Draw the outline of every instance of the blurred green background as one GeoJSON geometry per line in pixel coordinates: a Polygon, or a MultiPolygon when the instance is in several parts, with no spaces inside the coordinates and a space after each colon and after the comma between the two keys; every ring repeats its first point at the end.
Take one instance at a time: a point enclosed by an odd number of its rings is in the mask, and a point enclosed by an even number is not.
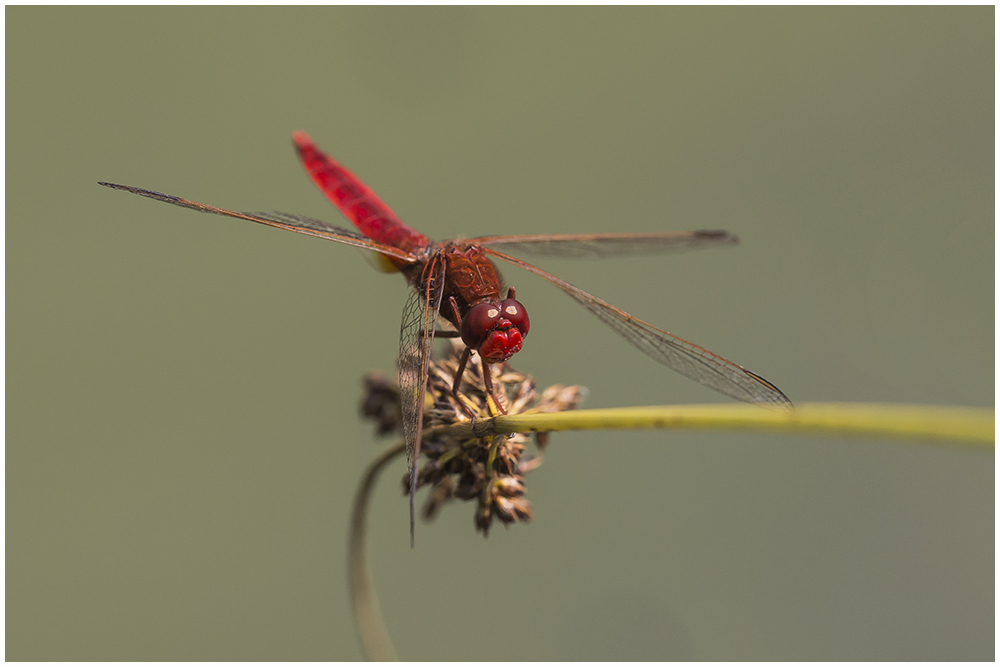
{"type": "MultiPolygon", "coordinates": [[[[666,257],[596,262],[544,259],[537,264],[627,310],[761,373],[795,400],[994,405],[994,41],[992,8],[793,9],[664,8],[12,8],[6,10],[7,243],[6,658],[13,660],[347,660],[361,657],[348,604],[345,567],[348,509],[362,469],[386,446],[357,415],[361,375],[372,368],[393,372],[405,285],[399,277],[379,275],[351,248],[237,221],[201,215],[96,186],[99,179],[141,186],[238,210],[279,210],[341,221],[297,165],[288,135],[298,127],[362,177],[408,222],[435,239],[501,233],[728,229],[744,239],[736,248],[666,257]]],[[[598,432],[554,435],[543,466],[526,479],[536,521],[481,537],[474,532],[472,506],[449,506],[435,523],[418,525],[416,550],[409,550],[401,463],[382,481],[373,509],[372,562],[385,620],[401,657],[409,659],[991,660],[994,652],[994,456],[988,453],[913,444],[735,434],[598,432]]],[[[505,273],[532,316],[532,333],[515,364],[544,383],[583,383],[593,407],[727,400],[649,361],[552,286],[510,267],[505,273]]]]}

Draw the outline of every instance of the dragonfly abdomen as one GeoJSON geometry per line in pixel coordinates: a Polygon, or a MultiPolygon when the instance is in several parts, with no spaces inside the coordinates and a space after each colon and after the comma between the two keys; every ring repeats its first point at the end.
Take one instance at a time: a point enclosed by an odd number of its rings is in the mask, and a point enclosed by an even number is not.
{"type": "Polygon", "coordinates": [[[315,183],[327,197],[365,236],[373,240],[417,255],[430,244],[429,239],[402,222],[384,202],[354,174],[317,148],[305,132],[295,131],[293,138],[302,165],[315,183]]]}

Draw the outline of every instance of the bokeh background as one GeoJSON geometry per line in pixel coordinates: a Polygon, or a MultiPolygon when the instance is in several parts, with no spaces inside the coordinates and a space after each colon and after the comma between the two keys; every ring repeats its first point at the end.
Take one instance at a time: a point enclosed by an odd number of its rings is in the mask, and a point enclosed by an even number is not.
{"type": "MultiPolygon", "coordinates": [[[[277,210],[340,220],[297,165],[288,134],[300,128],[369,183],[404,220],[436,239],[496,233],[635,231],[725,228],[744,239],[737,248],[657,258],[537,263],[641,317],[763,374],[795,400],[994,405],[994,9],[981,8],[35,8],[6,10],[6,335],[6,658],[16,660],[342,660],[362,657],[348,605],[345,565],[348,510],[361,471],[386,446],[357,415],[361,375],[374,368],[393,373],[404,282],[373,271],[355,249],[233,220],[201,215],[96,186],[99,179],[134,184],[238,210],[277,210]]],[[[451,506],[409,546],[401,462],[382,480],[372,515],[372,565],[385,619],[400,656],[408,659],[991,660],[994,652],[994,456],[988,453],[921,444],[725,433],[601,432],[555,434],[544,465],[527,479],[536,521],[481,537],[473,531],[472,506],[451,506]]],[[[544,383],[578,383],[590,388],[589,408],[727,400],[654,364],[550,285],[509,267],[534,328],[515,364],[544,383]]]]}

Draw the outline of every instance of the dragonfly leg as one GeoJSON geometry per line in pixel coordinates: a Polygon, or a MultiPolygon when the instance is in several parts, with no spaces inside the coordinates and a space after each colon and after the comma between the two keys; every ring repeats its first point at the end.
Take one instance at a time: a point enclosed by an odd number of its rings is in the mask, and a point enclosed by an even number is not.
{"type": "Polygon", "coordinates": [[[449,302],[456,327],[461,327],[462,318],[458,306],[457,301],[454,296],[449,296],[449,302]]]}
{"type": "MultiPolygon", "coordinates": [[[[452,388],[452,395],[461,408],[471,420],[474,427],[476,418],[472,410],[467,406],[460,396],[459,389],[467,364],[471,355],[471,349],[466,347],[461,357],[452,388]]],[[[461,317],[455,297],[451,296],[449,300],[455,322],[460,323],[461,317]]],[[[456,337],[461,334],[457,332],[447,332],[450,337],[456,337]]]]}
{"type": "Polygon", "coordinates": [[[490,370],[489,365],[486,361],[481,359],[484,384],[485,389],[488,396],[493,399],[493,402],[497,407],[501,414],[507,414],[506,410],[494,392],[494,387],[492,379],[492,375],[490,370]]]}
{"type": "Polygon", "coordinates": [[[460,359],[459,365],[456,372],[452,390],[452,394],[455,400],[461,408],[472,421],[473,427],[476,419],[474,412],[468,407],[462,399],[459,393],[459,388],[468,362],[471,355],[471,350],[467,346],[460,359]]]}

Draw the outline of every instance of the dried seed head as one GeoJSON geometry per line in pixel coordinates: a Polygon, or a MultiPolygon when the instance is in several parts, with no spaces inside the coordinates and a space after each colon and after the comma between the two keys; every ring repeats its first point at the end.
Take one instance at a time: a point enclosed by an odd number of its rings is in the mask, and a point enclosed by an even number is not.
{"type": "Polygon", "coordinates": [[[370,419],[376,423],[376,433],[377,437],[383,437],[401,429],[402,423],[399,388],[397,383],[388,379],[384,374],[378,371],[373,371],[363,377],[364,392],[360,406],[360,411],[363,416],[370,419]]]}
{"type": "MultiPolygon", "coordinates": [[[[425,404],[423,430],[428,436],[422,444],[417,487],[432,486],[433,491],[424,508],[424,517],[431,518],[450,500],[476,500],[475,526],[487,535],[494,518],[505,524],[531,520],[533,514],[526,498],[523,475],[542,464],[542,454],[526,455],[528,435],[519,433],[513,435],[463,438],[433,433],[436,427],[470,422],[462,404],[480,419],[492,418],[482,377],[482,366],[477,359],[471,359],[463,375],[457,400],[451,390],[465,345],[453,340],[445,356],[431,360],[427,390],[430,398],[425,404]]],[[[496,397],[504,404],[508,415],[529,412],[557,412],[575,408],[584,399],[584,389],[578,386],[551,386],[539,395],[534,379],[515,370],[506,364],[490,365],[496,397]]],[[[379,434],[401,429],[398,386],[373,372],[365,378],[366,396],[362,404],[362,414],[376,421],[379,434]]],[[[403,478],[403,492],[409,494],[409,472],[403,478]]],[[[546,434],[535,434],[540,446],[547,440],[546,434]]]]}
{"type": "Polygon", "coordinates": [[[523,495],[525,490],[522,477],[517,476],[499,477],[495,483],[498,493],[508,497],[514,497],[523,495]]]}

